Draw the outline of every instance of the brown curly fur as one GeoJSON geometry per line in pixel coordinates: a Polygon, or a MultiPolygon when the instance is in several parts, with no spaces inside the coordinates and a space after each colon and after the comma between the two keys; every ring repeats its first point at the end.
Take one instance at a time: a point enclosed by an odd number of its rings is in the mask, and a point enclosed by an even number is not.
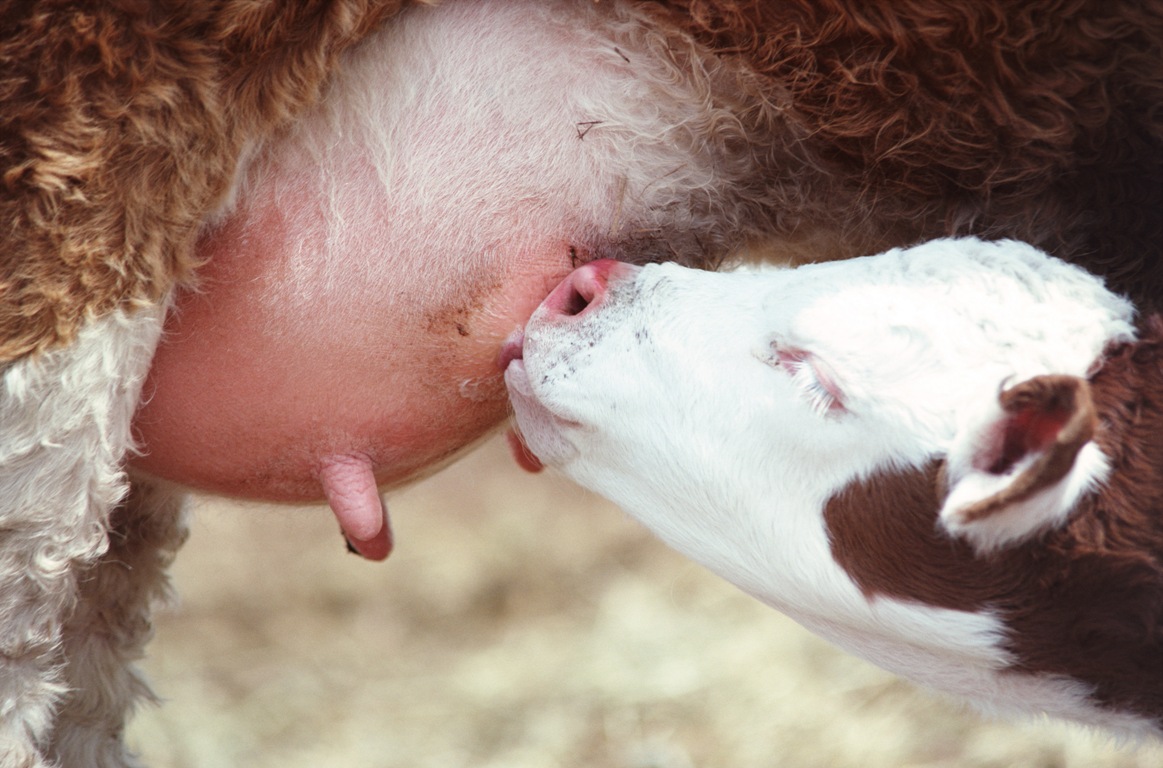
{"type": "Polygon", "coordinates": [[[0,263],[0,363],[70,340],[86,318],[135,301],[158,302],[195,267],[193,244],[199,226],[227,195],[241,154],[316,99],[336,56],[405,4],[403,0],[119,0],[96,3],[65,0],[3,0],[0,11],[0,221],[5,253],[0,263]]]}
{"type": "Polygon", "coordinates": [[[790,120],[849,195],[837,198],[846,210],[822,200],[816,214],[823,222],[862,219],[881,227],[889,245],[941,235],[964,234],[1022,239],[1107,277],[1114,289],[1156,305],[1163,290],[1163,4],[1157,0],[1041,0],[1016,4],[978,0],[736,0],[665,0],[672,21],[725,54],[741,57],[787,93],[790,120]]]}
{"type": "MultiPolygon", "coordinates": [[[[739,56],[787,95],[792,127],[819,163],[823,181],[794,176],[772,180],[771,225],[779,235],[780,221],[865,231],[856,241],[878,248],[951,233],[1021,238],[1107,276],[1114,288],[1153,303],[1163,284],[1163,3],[1122,0],[1048,0],[1017,4],[907,0],[662,0],[660,13],[724,55],[739,56]]],[[[337,55],[400,7],[406,0],[184,0],[113,0],[96,4],[62,0],[0,0],[0,171],[0,218],[7,253],[0,265],[0,362],[68,341],[85,318],[133,301],[156,301],[196,266],[192,245],[200,224],[223,202],[241,155],[316,98],[337,55]]]]}

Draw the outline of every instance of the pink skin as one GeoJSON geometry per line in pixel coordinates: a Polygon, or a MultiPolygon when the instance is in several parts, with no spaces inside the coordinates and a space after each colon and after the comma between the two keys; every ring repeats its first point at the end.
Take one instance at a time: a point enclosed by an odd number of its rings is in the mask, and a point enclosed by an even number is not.
{"type": "Polygon", "coordinates": [[[391,548],[390,528],[377,488],[396,486],[442,465],[503,422],[508,414],[500,355],[504,341],[518,330],[551,287],[569,272],[575,252],[566,241],[522,236],[513,250],[480,254],[472,270],[447,268],[438,287],[393,253],[378,255],[393,238],[390,221],[366,236],[355,234],[349,248],[377,253],[371,267],[349,279],[330,279],[325,257],[292,267],[291,253],[323,237],[313,225],[328,213],[306,195],[295,196],[294,173],[287,174],[291,181],[278,197],[258,193],[199,246],[208,261],[200,274],[200,290],[180,296],[153,364],[134,426],[143,454],[131,461],[135,470],[191,488],[241,498],[289,502],[328,501],[352,547],[369,559],[385,559],[391,548]]]}

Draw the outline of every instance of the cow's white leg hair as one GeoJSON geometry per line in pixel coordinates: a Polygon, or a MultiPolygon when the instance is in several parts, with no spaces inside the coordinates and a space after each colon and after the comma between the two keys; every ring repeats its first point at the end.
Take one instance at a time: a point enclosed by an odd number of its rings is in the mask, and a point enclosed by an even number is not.
{"type": "MultiPolygon", "coordinates": [[[[0,549],[0,707],[0,765],[26,768],[52,765],[49,743],[69,741],[72,723],[56,721],[56,712],[70,697],[70,685],[126,685],[131,677],[121,668],[85,669],[91,663],[123,666],[124,655],[93,652],[108,636],[65,642],[65,627],[83,594],[79,584],[108,549],[110,515],[129,489],[122,462],[131,445],[131,421],[162,326],[164,306],[142,306],[90,320],[71,344],[12,363],[1,373],[0,393],[0,549]],[[79,654],[70,660],[65,650],[79,654]]],[[[97,597],[87,587],[85,597],[97,597]]]]}
{"type": "Polygon", "coordinates": [[[153,633],[151,615],[155,606],[170,597],[167,570],[187,534],[183,509],[187,494],[179,489],[134,478],[128,498],[114,510],[110,522],[110,548],[94,568],[81,574],[79,587],[80,603],[66,624],[64,633],[65,675],[71,690],[60,709],[51,752],[62,766],[82,765],[109,768],[139,764],[124,746],[123,729],[136,704],[142,701],[155,702],[151,689],[135,667],[153,633]]]}

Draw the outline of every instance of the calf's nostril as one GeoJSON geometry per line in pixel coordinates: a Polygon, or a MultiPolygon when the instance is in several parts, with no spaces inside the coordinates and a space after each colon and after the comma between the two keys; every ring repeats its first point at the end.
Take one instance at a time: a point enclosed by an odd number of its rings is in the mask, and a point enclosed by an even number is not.
{"type": "Polygon", "coordinates": [[[575,270],[568,279],[569,292],[562,310],[563,314],[570,316],[578,316],[591,305],[599,301],[606,288],[609,272],[609,261],[603,260],[585,265],[575,270]]]}
{"type": "Polygon", "coordinates": [[[561,309],[561,313],[568,316],[575,316],[579,315],[590,305],[593,300],[595,295],[592,290],[587,290],[590,286],[579,286],[571,283],[570,288],[561,309]]]}
{"type": "Polygon", "coordinates": [[[572,272],[552,293],[546,301],[546,306],[559,316],[573,317],[580,315],[590,306],[599,302],[606,291],[609,274],[615,262],[605,261],[597,261],[580,267],[572,272]]]}

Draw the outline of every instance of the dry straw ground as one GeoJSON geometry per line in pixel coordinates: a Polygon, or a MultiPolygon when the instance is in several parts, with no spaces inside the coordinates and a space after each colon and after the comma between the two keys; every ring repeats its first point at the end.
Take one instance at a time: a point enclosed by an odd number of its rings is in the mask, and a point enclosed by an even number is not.
{"type": "Polygon", "coordinates": [[[1163,747],[1120,749],[1080,729],[1047,723],[990,723],[828,647],[793,624],[662,548],[618,511],[556,477],[521,475],[496,440],[451,469],[392,499],[398,550],[386,564],[370,564],[345,554],[329,512],[202,502],[194,515],[193,534],[174,572],[181,603],[164,613],[146,666],[165,704],[140,713],[129,739],[154,768],[780,768],[820,767],[1146,767],[1163,765],[1163,747]]]}

